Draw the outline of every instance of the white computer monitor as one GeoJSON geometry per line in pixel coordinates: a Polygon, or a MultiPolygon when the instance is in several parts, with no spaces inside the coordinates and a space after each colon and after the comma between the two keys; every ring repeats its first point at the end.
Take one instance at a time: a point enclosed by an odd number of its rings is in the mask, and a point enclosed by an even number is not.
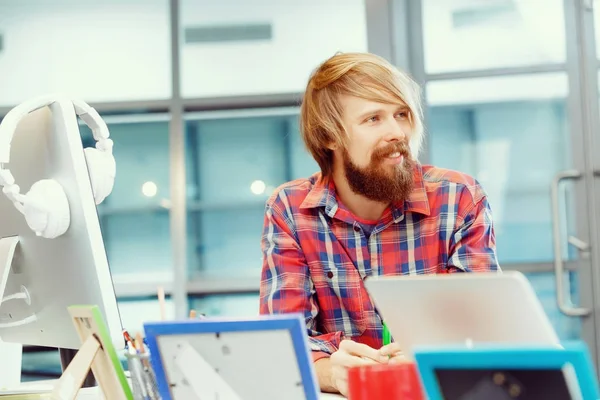
{"type": "Polygon", "coordinates": [[[85,304],[98,306],[105,320],[114,346],[118,349],[124,348],[121,322],[89,176],[73,102],[66,100],[58,100],[53,103],[30,113],[21,120],[14,134],[10,151],[10,163],[6,165],[21,188],[21,193],[26,193],[34,182],[49,178],[57,180],[63,187],[69,201],[70,215],[70,226],[63,235],[53,239],[38,237],[28,226],[24,217],[5,196],[0,194],[0,239],[18,236],[18,243],[4,289],[4,299],[26,290],[28,299],[17,298],[0,303],[0,337],[1,341],[77,350],[81,344],[67,306],[85,304]]]}

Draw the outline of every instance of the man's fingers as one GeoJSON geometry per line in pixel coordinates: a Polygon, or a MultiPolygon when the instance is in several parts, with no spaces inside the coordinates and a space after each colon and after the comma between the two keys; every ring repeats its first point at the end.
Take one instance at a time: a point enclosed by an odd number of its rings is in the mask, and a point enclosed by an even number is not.
{"type": "MultiPolygon", "coordinates": [[[[380,364],[380,362],[378,361],[376,361],[370,358],[364,356],[360,358],[364,361],[363,365],[374,364],[380,364]]],[[[387,358],[384,360],[387,361],[387,358]]]]}
{"type": "Polygon", "coordinates": [[[347,379],[336,379],[334,384],[337,390],[345,397],[348,395],[348,383],[347,379]]]}
{"type": "Polygon", "coordinates": [[[397,343],[391,343],[389,344],[384,346],[379,349],[379,355],[390,356],[402,351],[401,350],[400,345],[397,343]]]}
{"type": "Polygon", "coordinates": [[[409,362],[409,359],[404,355],[401,352],[394,355],[389,359],[389,363],[392,364],[398,364],[402,363],[409,362]]]}
{"type": "MultiPolygon", "coordinates": [[[[361,356],[357,356],[347,352],[343,351],[333,353],[331,357],[331,362],[337,365],[342,366],[346,368],[357,366],[373,364],[378,362],[371,359],[367,357],[361,356]]],[[[387,356],[386,359],[387,362],[387,356]]]]}
{"type": "Polygon", "coordinates": [[[348,388],[348,372],[350,368],[357,367],[363,365],[368,365],[379,364],[376,362],[369,358],[363,358],[355,356],[345,352],[337,352],[332,355],[332,363],[334,363],[332,370],[332,382],[335,387],[342,395],[347,396],[348,388]],[[337,353],[338,355],[334,358],[337,353]]]}
{"type": "Polygon", "coordinates": [[[370,347],[370,346],[360,343],[355,342],[351,340],[343,340],[340,344],[340,349],[352,355],[360,357],[366,357],[378,362],[387,362],[387,356],[381,355],[379,351],[370,347]]]}

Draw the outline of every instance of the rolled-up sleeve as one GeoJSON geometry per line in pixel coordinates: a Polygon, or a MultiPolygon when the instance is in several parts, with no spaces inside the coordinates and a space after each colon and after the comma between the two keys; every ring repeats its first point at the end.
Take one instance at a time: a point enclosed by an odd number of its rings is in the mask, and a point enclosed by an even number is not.
{"type": "Polygon", "coordinates": [[[491,208],[485,196],[465,212],[464,216],[459,219],[457,228],[453,234],[450,241],[450,251],[448,263],[448,272],[466,272],[501,271],[497,258],[495,234],[491,208]]]}

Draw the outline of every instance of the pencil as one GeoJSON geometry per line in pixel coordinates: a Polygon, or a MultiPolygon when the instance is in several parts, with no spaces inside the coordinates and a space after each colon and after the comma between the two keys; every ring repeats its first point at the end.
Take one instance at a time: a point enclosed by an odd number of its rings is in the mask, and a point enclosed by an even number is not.
{"type": "Polygon", "coordinates": [[[139,332],[137,332],[135,336],[135,343],[134,341],[137,350],[142,354],[146,353],[145,352],[145,349],[141,333],[139,332]]]}
{"type": "Polygon", "coordinates": [[[133,340],[130,335],[126,329],[123,329],[123,335],[126,343],[131,342],[133,342],[133,340]]]}
{"type": "Polygon", "coordinates": [[[135,345],[141,356],[142,363],[146,370],[150,367],[148,360],[145,356],[146,351],[145,348],[143,341],[142,336],[140,332],[137,332],[135,336],[135,345]]]}
{"type": "Polygon", "coordinates": [[[391,335],[389,330],[386,324],[383,321],[383,344],[384,346],[390,344],[391,342],[391,335]]]}
{"type": "Polygon", "coordinates": [[[165,294],[163,286],[159,286],[158,289],[158,298],[160,310],[160,317],[162,321],[166,320],[166,313],[165,294]]]}

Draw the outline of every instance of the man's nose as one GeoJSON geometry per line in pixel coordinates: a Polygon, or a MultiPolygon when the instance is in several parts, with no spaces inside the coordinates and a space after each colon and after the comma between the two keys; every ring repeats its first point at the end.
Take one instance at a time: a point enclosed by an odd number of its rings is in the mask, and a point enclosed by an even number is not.
{"type": "Polygon", "coordinates": [[[407,139],[407,136],[403,129],[401,125],[396,119],[393,119],[388,123],[386,136],[385,140],[389,142],[404,141],[407,139]]]}

